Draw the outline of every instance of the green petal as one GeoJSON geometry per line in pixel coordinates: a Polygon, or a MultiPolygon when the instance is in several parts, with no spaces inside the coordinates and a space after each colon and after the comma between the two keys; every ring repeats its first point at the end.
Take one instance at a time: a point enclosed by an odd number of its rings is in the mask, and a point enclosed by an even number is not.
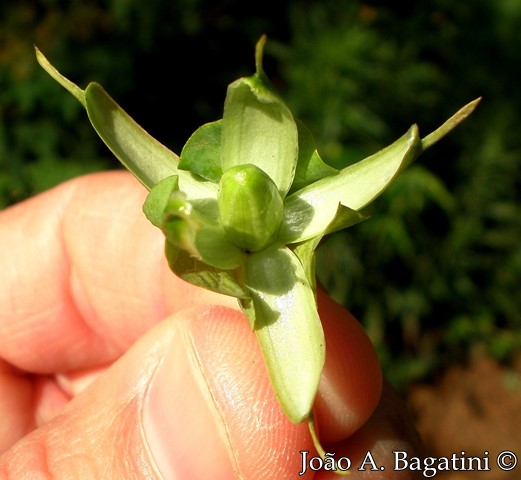
{"type": "Polygon", "coordinates": [[[292,183],[296,166],[298,151],[298,137],[297,126],[289,109],[271,87],[262,71],[251,77],[238,79],[229,86],[225,100],[222,130],[222,140],[221,163],[223,171],[236,165],[249,164],[255,165],[269,175],[277,186],[282,197],[286,195],[292,183]]]}
{"type": "Polygon", "coordinates": [[[335,218],[339,204],[349,208],[354,211],[362,208],[376,198],[394,179],[399,173],[421,153],[421,142],[418,132],[418,128],[414,124],[406,134],[389,146],[369,157],[340,171],[338,174],[326,177],[298,191],[286,198],[285,203],[285,218],[281,227],[280,240],[287,243],[305,240],[324,233],[329,225],[335,218]]]}
{"type": "Polygon", "coordinates": [[[179,169],[189,171],[217,184],[222,176],[221,163],[221,141],[222,119],[202,126],[195,131],[184,146],[180,156],[179,169]]]}
{"type": "Polygon", "coordinates": [[[241,286],[238,281],[236,271],[232,270],[222,270],[208,265],[198,260],[186,252],[175,246],[167,240],[165,243],[165,252],[170,268],[177,276],[190,283],[199,287],[222,294],[238,298],[245,301],[249,298],[247,293],[241,286]]]}
{"type": "Polygon", "coordinates": [[[272,384],[284,412],[292,422],[298,423],[307,418],[312,408],[325,358],[325,342],[320,319],[318,315],[313,291],[306,277],[306,273],[298,259],[288,248],[275,246],[249,256],[245,264],[245,286],[251,295],[254,311],[254,329],[264,357],[272,384]]]}

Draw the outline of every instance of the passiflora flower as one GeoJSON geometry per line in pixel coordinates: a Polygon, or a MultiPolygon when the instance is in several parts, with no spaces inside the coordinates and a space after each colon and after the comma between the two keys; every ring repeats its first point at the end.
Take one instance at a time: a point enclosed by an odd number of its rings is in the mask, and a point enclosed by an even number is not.
{"type": "Polygon", "coordinates": [[[360,210],[382,193],[403,169],[469,115],[478,103],[479,98],[465,106],[433,133],[422,139],[416,124],[388,147],[342,170],[334,169],[322,161],[311,133],[302,123],[296,120],[263,71],[262,60],[265,37],[261,37],[256,48],[256,72],[253,76],[239,79],[229,85],[225,101],[223,119],[201,126],[188,140],[179,157],[150,136],[129,117],[97,83],[91,83],[83,90],[65,78],[37,51],[37,58],[44,69],[82,103],[95,130],[120,161],[145,185],[150,192],[143,207],[147,218],[164,232],[167,257],[171,270],[181,278],[198,286],[237,298],[250,323],[260,345],[270,379],[282,409],[292,422],[298,423],[310,418],[324,362],[326,345],[315,299],[314,252],[323,237],[333,232],[353,225],[365,219],[360,210]]]}

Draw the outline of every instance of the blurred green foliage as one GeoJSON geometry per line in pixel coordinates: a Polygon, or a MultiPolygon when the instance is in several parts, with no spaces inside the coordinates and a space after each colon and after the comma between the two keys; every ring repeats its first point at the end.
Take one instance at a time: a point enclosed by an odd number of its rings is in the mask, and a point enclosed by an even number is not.
{"type": "Polygon", "coordinates": [[[269,36],[265,69],[279,87],[296,116],[305,121],[316,136],[323,159],[340,168],[378,150],[401,135],[415,121],[426,135],[466,102],[483,95],[483,101],[473,116],[411,167],[373,207],[369,221],[332,237],[319,252],[318,275],[331,294],[360,318],[378,348],[386,373],[397,386],[431,374],[449,362],[461,361],[478,349],[485,349],[500,360],[508,360],[521,346],[521,204],[520,200],[521,172],[521,91],[517,88],[521,51],[521,5],[511,0],[460,2],[441,0],[377,2],[318,0],[267,1],[257,14],[241,1],[180,0],[176,2],[125,0],[95,1],[22,0],[0,9],[0,208],[81,173],[115,167],[115,162],[93,133],[79,105],[38,68],[31,45],[36,44],[60,70],[79,85],[98,80],[145,129],[177,152],[197,126],[220,117],[227,83],[253,71],[253,45],[263,32],[269,36]]]}

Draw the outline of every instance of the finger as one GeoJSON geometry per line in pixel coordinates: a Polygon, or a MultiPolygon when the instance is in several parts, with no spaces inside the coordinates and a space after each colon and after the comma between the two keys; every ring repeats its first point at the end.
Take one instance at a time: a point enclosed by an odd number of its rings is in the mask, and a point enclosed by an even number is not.
{"type": "Polygon", "coordinates": [[[326,360],[315,402],[315,417],[319,427],[321,441],[325,443],[337,442],[348,437],[367,421],[379,402],[382,385],[382,377],[379,363],[375,350],[363,329],[351,314],[327,296],[324,292],[319,290],[318,295],[318,305],[326,340],[326,360]]]}
{"type": "Polygon", "coordinates": [[[124,355],[85,390],[72,400],[61,415],[17,443],[0,458],[0,474],[7,478],[20,478],[30,472],[33,476],[46,475],[56,479],[67,478],[166,478],[264,479],[296,477],[299,470],[299,450],[312,448],[306,425],[293,425],[283,415],[267,379],[259,348],[244,316],[237,311],[222,307],[209,307],[183,311],[149,331],[124,355]]]}
{"type": "MultiPolygon", "coordinates": [[[[350,438],[342,442],[328,446],[327,451],[335,453],[334,458],[346,457],[351,461],[350,478],[368,480],[404,480],[425,478],[422,472],[416,469],[403,468],[405,462],[396,462],[396,458],[404,458],[405,453],[410,462],[413,457],[424,458],[424,447],[404,402],[391,385],[385,382],[383,388],[382,396],[374,413],[366,424],[350,438]]],[[[332,480],[339,477],[334,473],[321,470],[316,475],[317,480],[332,480]]]]}
{"type": "Polygon", "coordinates": [[[2,267],[2,288],[0,292],[0,356],[20,369],[42,373],[71,370],[104,364],[118,357],[145,331],[167,315],[186,307],[208,301],[223,304],[231,300],[192,287],[175,277],[169,270],[164,259],[162,234],[145,220],[141,207],[147,191],[128,174],[121,172],[106,172],[76,179],[0,213],[0,263],[2,267]]]}
{"type": "MultiPolygon", "coordinates": [[[[258,345],[246,319],[238,312],[234,314],[233,329],[219,317],[227,310],[214,309],[210,315],[193,320],[186,334],[193,349],[190,362],[198,366],[202,375],[195,379],[180,370],[173,371],[174,366],[182,363],[175,352],[165,358],[162,369],[158,371],[152,388],[164,393],[154,398],[167,399],[165,405],[157,405],[144,417],[154,428],[148,430],[150,445],[168,445],[159,459],[165,473],[180,463],[180,457],[187,455],[187,448],[197,448],[198,438],[175,437],[163,442],[174,426],[182,424],[187,431],[197,431],[198,425],[187,412],[193,410],[200,412],[205,410],[190,397],[176,397],[174,391],[164,391],[171,377],[180,376],[184,385],[194,382],[207,393],[207,400],[222,424],[228,450],[235,472],[240,472],[239,478],[298,478],[301,467],[301,451],[314,451],[306,422],[292,426],[281,410],[268,379],[258,345]],[[167,409],[172,415],[163,414],[167,409]]],[[[322,438],[329,439],[337,437],[344,439],[367,420],[378,403],[381,389],[381,376],[374,350],[358,323],[344,310],[321,293],[319,297],[319,306],[324,324],[327,348],[331,348],[325,368],[326,381],[321,386],[316,414],[322,438]]],[[[212,459],[201,458],[197,465],[187,464],[179,478],[199,478],[201,468],[210,468],[204,462],[212,459]]]]}
{"type": "Polygon", "coordinates": [[[149,409],[145,411],[145,427],[151,447],[163,445],[163,454],[158,459],[161,471],[168,473],[174,469],[180,478],[237,478],[252,479],[297,478],[299,463],[299,450],[313,448],[306,423],[295,426],[286,418],[279,405],[267,376],[262,356],[254,335],[246,319],[241,313],[215,307],[210,313],[192,320],[185,332],[191,348],[187,363],[196,366],[199,374],[195,377],[184,372],[190,372],[189,368],[174,370],[168,367],[176,363],[176,353],[166,357],[162,368],[158,371],[150,393],[163,392],[154,398],[166,399],[163,406],[149,402],[149,409]],[[175,396],[173,391],[166,390],[169,378],[181,376],[183,385],[195,385],[205,394],[202,402],[210,406],[213,418],[217,418],[219,431],[231,463],[233,475],[211,476],[214,452],[211,443],[206,441],[201,445],[198,433],[202,434],[197,418],[204,418],[204,409],[189,396],[175,396]],[[168,433],[178,426],[194,435],[169,437],[168,433]],[[201,458],[190,457],[189,452],[206,452],[201,458]],[[184,471],[177,470],[179,465],[183,465],[184,471]],[[165,410],[172,413],[168,416],[164,414],[165,410]]]}

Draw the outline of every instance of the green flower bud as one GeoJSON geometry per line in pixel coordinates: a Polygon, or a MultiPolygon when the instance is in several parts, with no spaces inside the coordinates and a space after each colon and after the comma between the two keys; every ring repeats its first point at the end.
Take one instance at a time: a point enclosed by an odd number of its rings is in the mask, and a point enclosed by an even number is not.
{"type": "Polygon", "coordinates": [[[274,182],[264,171],[252,164],[245,164],[232,167],[225,171],[221,177],[218,195],[218,204],[221,222],[228,240],[246,251],[253,252],[261,250],[273,242],[279,230],[283,216],[283,200],[274,182]]]}

